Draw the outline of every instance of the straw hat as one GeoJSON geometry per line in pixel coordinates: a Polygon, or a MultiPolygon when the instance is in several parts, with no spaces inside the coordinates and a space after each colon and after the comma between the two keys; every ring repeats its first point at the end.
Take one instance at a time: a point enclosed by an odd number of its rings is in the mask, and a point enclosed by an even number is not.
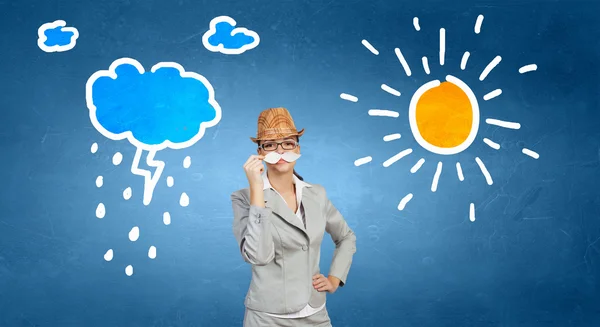
{"type": "Polygon", "coordinates": [[[279,107],[277,108],[270,108],[261,112],[258,118],[257,135],[256,137],[249,137],[253,142],[257,143],[264,140],[272,140],[290,137],[291,136],[302,136],[304,132],[304,128],[299,131],[296,128],[293,120],[287,108],[279,107]]]}

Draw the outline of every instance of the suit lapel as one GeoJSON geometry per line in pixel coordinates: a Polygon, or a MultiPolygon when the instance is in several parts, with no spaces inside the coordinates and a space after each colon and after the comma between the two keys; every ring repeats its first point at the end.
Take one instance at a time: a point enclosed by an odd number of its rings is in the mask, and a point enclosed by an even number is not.
{"type": "Polygon", "coordinates": [[[301,221],[292,210],[288,207],[284,201],[274,190],[270,189],[264,190],[265,206],[269,208],[276,214],[288,223],[294,226],[306,234],[306,231],[301,221]]]}
{"type": "Polygon", "coordinates": [[[302,205],[303,203],[306,219],[306,224],[307,236],[311,237],[318,234],[322,228],[322,224],[316,219],[321,219],[322,215],[320,212],[320,205],[318,201],[315,197],[310,187],[306,187],[303,189],[302,200],[302,205]]]}

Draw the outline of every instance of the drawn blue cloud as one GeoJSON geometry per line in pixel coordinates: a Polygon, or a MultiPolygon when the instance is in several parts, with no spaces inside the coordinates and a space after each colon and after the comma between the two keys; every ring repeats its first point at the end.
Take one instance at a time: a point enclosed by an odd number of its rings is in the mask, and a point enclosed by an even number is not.
{"type": "Polygon", "coordinates": [[[167,148],[180,149],[191,146],[203,137],[205,129],[216,125],[221,120],[221,108],[216,101],[213,87],[205,77],[193,72],[187,72],[179,64],[171,62],[162,62],[153,66],[149,72],[145,72],[143,66],[132,58],[122,58],[113,62],[108,70],[97,71],[88,80],[86,86],[86,100],[92,122],[95,128],[106,137],[113,140],[121,140],[127,138],[136,148],[154,152],[167,148]]]}
{"type": "Polygon", "coordinates": [[[56,21],[44,24],[38,28],[38,45],[40,49],[46,52],[64,52],[73,49],[79,36],[79,33],[77,29],[73,27],[66,27],[66,22],[62,20],[58,20],[56,21]]]}
{"type": "Polygon", "coordinates": [[[210,25],[210,29],[204,33],[202,40],[203,44],[209,51],[232,55],[233,54],[240,54],[248,50],[255,48],[259,44],[260,40],[259,36],[256,32],[240,27],[235,28],[236,24],[235,20],[233,18],[226,16],[220,16],[211,20],[210,25]]]}

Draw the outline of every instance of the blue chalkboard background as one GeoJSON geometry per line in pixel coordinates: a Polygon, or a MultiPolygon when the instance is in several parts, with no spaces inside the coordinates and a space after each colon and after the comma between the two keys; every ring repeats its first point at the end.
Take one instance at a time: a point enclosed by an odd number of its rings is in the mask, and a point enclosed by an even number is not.
{"type": "MultiPolygon", "coordinates": [[[[357,236],[357,251],[346,286],[328,297],[328,309],[334,326],[388,326],[451,327],[600,326],[600,115],[599,111],[600,5],[593,1],[292,1],[90,0],[14,1],[0,1],[0,93],[0,326],[242,326],[244,296],[250,281],[250,267],[242,261],[232,231],[231,192],[247,186],[241,165],[256,149],[247,137],[255,135],[258,112],[269,107],[288,107],[299,128],[306,128],[297,170],[310,183],[322,184],[357,236]],[[167,164],[148,207],[142,204],[143,178],[129,172],[135,148],[126,140],[112,141],[99,134],[91,124],[85,98],[86,79],[122,56],[137,59],[147,70],[160,61],[172,61],[210,80],[223,113],[220,123],[189,149],[160,151],[155,157],[167,164]],[[520,122],[519,131],[483,124],[473,145],[457,156],[438,156],[421,149],[411,134],[407,116],[410,94],[431,78],[441,78],[450,73],[466,81],[477,95],[501,87],[502,95],[481,105],[481,117],[520,122]],[[261,36],[259,46],[240,55],[226,55],[205,50],[201,39],[212,18],[226,14],[261,36]],[[43,53],[36,44],[38,26],[60,19],[79,30],[77,44],[70,52],[43,53]],[[446,28],[445,66],[437,64],[439,31],[446,28]],[[385,169],[381,163],[409,146],[415,152],[385,169]],[[497,54],[503,60],[482,83],[479,74],[497,54]],[[473,159],[476,155],[484,161],[495,182],[490,187],[473,159]],[[399,46],[414,72],[408,78],[393,51],[399,46]],[[445,164],[436,193],[429,190],[438,160],[445,164]],[[370,117],[368,109],[398,110],[399,118],[370,117]],[[380,90],[383,82],[403,92],[398,98],[380,90]],[[402,212],[396,208],[400,199],[410,192],[415,195],[402,212]],[[458,69],[464,50],[472,53],[466,70],[458,69]],[[452,165],[461,161],[466,181],[460,182],[452,165]],[[485,15],[480,35],[472,30],[479,13],[485,15]],[[365,38],[381,52],[376,57],[360,43],[365,38]],[[419,61],[428,55],[432,74],[427,77],[419,61]],[[533,63],[538,65],[536,72],[518,74],[518,68],[533,63]],[[133,226],[139,226],[140,238],[132,243],[127,236],[133,226]],[[97,219],[95,211],[99,201],[106,205],[106,217],[97,219]],[[520,152],[524,146],[541,154],[537,161],[520,152]],[[356,168],[353,160],[370,155],[374,161],[356,168]],[[502,145],[494,151],[480,140],[485,136],[502,145]],[[413,175],[410,169],[422,156],[427,162],[413,175]],[[401,133],[401,139],[383,143],[383,135],[401,133]],[[356,103],[339,99],[342,92],[359,97],[356,103]],[[178,205],[182,191],[190,197],[189,207],[178,205]],[[111,159],[116,152],[123,153],[123,162],[115,167],[111,159]],[[475,203],[476,221],[469,221],[469,203],[475,203]],[[121,193],[130,186],[133,196],[126,202],[121,193]],[[110,263],[102,258],[109,248],[115,251],[110,263]],[[148,247],[156,246],[156,259],[148,258],[148,247]],[[162,223],[165,210],[171,214],[171,225],[162,223]],[[419,17],[421,31],[414,30],[413,17],[419,17]],[[125,274],[127,264],[135,267],[132,277],[125,274]],[[184,157],[191,156],[191,167],[183,168],[184,157]],[[104,186],[97,188],[96,177],[103,176],[104,186]],[[94,141],[99,145],[96,154],[89,151],[94,141]],[[175,184],[169,188],[165,177],[172,176],[175,184]]],[[[325,238],[321,267],[327,273],[334,245],[325,238]]]]}

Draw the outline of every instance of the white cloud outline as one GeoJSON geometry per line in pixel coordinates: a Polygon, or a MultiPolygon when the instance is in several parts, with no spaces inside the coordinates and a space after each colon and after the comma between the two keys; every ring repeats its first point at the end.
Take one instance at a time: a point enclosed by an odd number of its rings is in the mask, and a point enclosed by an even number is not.
{"type": "Polygon", "coordinates": [[[241,54],[248,50],[254,49],[259,45],[260,41],[259,35],[255,32],[242,27],[238,27],[234,28],[231,32],[231,36],[241,33],[247,36],[251,36],[255,39],[252,43],[246,44],[241,47],[237,49],[226,49],[222,43],[216,46],[211,45],[208,40],[211,36],[216,34],[217,30],[216,29],[216,24],[223,22],[229,23],[231,26],[235,27],[237,23],[234,19],[228,16],[219,16],[212,19],[210,23],[210,27],[208,31],[204,33],[202,38],[202,42],[205,48],[212,52],[218,52],[229,55],[234,55],[241,54]]]}
{"type": "Polygon", "coordinates": [[[159,144],[153,145],[149,145],[141,142],[134,137],[132,131],[128,131],[118,134],[111,133],[102,126],[98,121],[96,115],[96,107],[93,102],[93,85],[99,77],[109,77],[114,80],[118,77],[115,71],[120,65],[127,64],[134,66],[140,74],[144,74],[145,71],[141,63],[134,59],[125,57],[115,60],[110,66],[108,70],[100,70],[91,75],[86,84],[86,103],[89,110],[90,119],[94,127],[104,136],[115,141],[126,139],[137,148],[151,152],[156,152],[167,148],[174,149],[182,149],[190,147],[200,140],[204,136],[206,129],[215,126],[220,122],[222,115],[222,111],[220,105],[216,102],[214,89],[210,82],[203,76],[194,72],[186,72],[184,68],[179,64],[174,62],[160,62],[156,64],[151,68],[150,72],[154,73],[161,68],[175,68],[180,72],[180,76],[186,78],[193,78],[203,83],[208,92],[208,103],[212,105],[216,113],[214,119],[210,121],[201,123],[197,134],[189,140],[180,143],[176,143],[166,140],[159,144]]]}
{"type": "Polygon", "coordinates": [[[79,34],[78,30],[74,27],[66,27],[66,22],[63,20],[56,20],[56,21],[43,24],[38,29],[38,47],[43,51],[48,53],[57,52],[63,52],[68,51],[74,48],[76,44],[79,34]],[[54,29],[57,27],[62,27],[60,32],[72,32],[74,36],[72,36],[69,44],[65,45],[58,45],[48,46],[44,44],[48,39],[45,34],[45,30],[54,29]]]}

